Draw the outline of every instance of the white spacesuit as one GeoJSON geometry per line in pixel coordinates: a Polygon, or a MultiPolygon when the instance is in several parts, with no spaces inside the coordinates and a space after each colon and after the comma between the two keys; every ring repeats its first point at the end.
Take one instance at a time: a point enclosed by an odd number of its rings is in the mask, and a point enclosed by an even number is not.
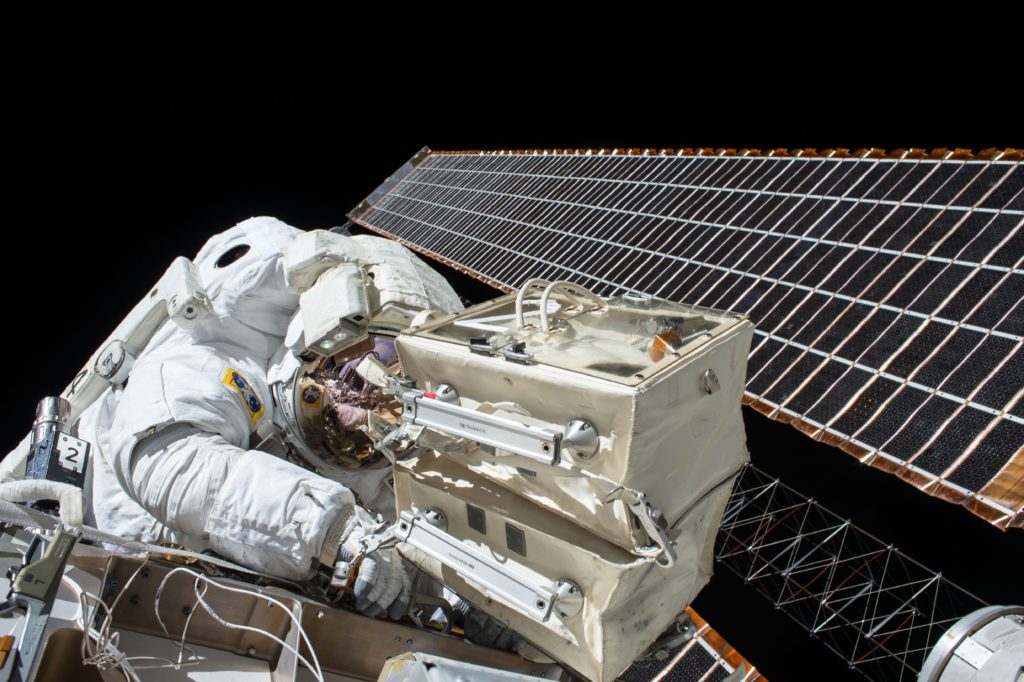
{"type": "MultiPolygon", "coordinates": [[[[194,259],[213,308],[197,329],[187,331],[167,322],[158,330],[135,362],[126,385],[110,387],[81,417],[78,436],[94,444],[88,521],[121,537],[182,544],[196,550],[209,549],[261,572],[292,579],[308,579],[320,564],[337,564],[339,573],[348,573],[349,563],[360,551],[359,539],[376,531],[377,519],[358,506],[350,486],[380,485],[381,469],[332,470],[333,481],[259,448],[276,440],[286,421],[272,394],[268,373],[283,381],[293,378],[301,362],[295,355],[307,353],[301,333],[288,334],[289,326],[301,330],[300,293],[289,280],[284,254],[302,232],[272,218],[252,218],[210,239],[194,259]]],[[[405,272],[405,308],[458,309],[459,299],[444,280],[396,243],[369,237],[350,238],[363,255],[358,265],[379,282],[396,280],[390,270],[405,272]]],[[[361,560],[355,592],[361,607],[373,616],[391,605],[394,616],[408,603],[408,579],[394,550],[382,550],[361,560]]],[[[312,280],[325,266],[295,269],[291,278],[312,280]]],[[[336,246],[346,239],[330,235],[336,246]]],[[[316,257],[331,266],[328,255],[316,257]]]]}

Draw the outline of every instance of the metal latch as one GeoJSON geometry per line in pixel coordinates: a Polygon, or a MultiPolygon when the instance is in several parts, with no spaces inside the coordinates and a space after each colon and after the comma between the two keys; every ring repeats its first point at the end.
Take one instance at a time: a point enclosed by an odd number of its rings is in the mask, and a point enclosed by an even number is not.
{"type": "Polygon", "coordinates": [[[494,342],[489,342],[486,337],[471,337],[468,341],[469,350],[476,354],[489,356],[494,354],[496,350],[496,346],[494,342]]]}
{"type": "Polygon", "coordinates": [[[513,362],[526,365],[531,363],[534,355],[525,350],[526,345],[525,342],[516,342],[507,347],[502,350],[502,354],[507,361],[513,362]]]}
{"type": "Polygon", "coordinates": [[[650,556],[655,556],[659,565],[666,567],[673,566],[677,560],[677,554],[665,530],[665,521],[660,511],[656,509],[647,501],[645,493],[621,486],[617,486],[605,498],[604,503],[620,500],[626,503],[630,511],[635,515],[650,538],[657,543],[658,549],[650,556]]]}

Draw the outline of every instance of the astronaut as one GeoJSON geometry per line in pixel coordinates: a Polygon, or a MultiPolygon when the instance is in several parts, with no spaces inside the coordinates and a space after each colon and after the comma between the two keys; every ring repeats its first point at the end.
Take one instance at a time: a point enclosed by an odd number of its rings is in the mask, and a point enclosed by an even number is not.
{"type": "Polygon", "coordinates": [[[211,306],[208,316],[192,331],[167,322],[158,329],[134,363],[127,383],[112,386],[80,416],[78,435],[94,445],[86,521],[114,535],[157,543],[173,542],[197,550],[210,550],[257,571],[293,580],[307,580],[323,565],[334,568],[335,582],[344,582],[355,560],[357,607],[373,617],[387,610],[392,617],[401,616],[409,603],[410,583],[397,552],[385,548],[363,557],[367,541],[384,526],[377,514],[392,516],[388,462],[373,454],[366,424],[386,399],[353,371],[360,361],[371,356],[375,367],[394,370],[396,361],[388,335],[408,325],[415,315],[426,309],[451,312],[462,306],[448,283],[403,247],[386,239],[297,230],[274,218],[252,218],[210,239],[194,259],[211,306]]]}

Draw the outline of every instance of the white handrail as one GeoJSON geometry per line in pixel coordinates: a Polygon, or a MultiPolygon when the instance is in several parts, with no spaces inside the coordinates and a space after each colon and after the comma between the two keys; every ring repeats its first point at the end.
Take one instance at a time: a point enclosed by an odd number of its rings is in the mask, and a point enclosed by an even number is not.
{"type": "Polygon", "coordinates": [[[550,283],[548,280],[540,278],[534,278],[525,282],[520,289],[517,295],[515,308],[517,324],[519,328],[525,327],[525,322],[523,308],[523,302],[529,290],[535,288],[542,289],[550,283]]]}

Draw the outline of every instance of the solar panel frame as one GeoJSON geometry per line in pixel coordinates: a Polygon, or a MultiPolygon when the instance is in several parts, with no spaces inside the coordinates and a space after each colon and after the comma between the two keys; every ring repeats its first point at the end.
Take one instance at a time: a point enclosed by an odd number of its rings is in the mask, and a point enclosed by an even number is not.
{"type": "Polygon", "coordinates": [[[1024,441],[989,439],[1018,437],[1003,422],[1024,426],[1022,398],[1024,298],[1024,174],[1019,154],[992,153],[981,159],[960,153],[769,154],[666,150],[443,152],[424,150],[349,215],[354,221],[509,292],[530,276],[573,280],[602,294],[628,290],[749,314],[757,326],[745,402],[769,416],[787,422],[939,497],[963,505],[1001,527],[1024,526],[1024,441]]]}

